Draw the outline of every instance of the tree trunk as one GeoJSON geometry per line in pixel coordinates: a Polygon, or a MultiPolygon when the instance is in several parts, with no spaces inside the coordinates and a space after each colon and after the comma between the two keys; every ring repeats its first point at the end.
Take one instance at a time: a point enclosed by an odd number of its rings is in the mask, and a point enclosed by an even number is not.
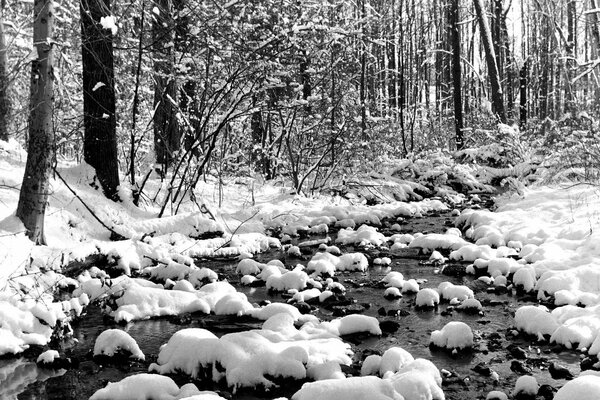
{"type": "Polygon", "coordinates": [[[506,113],[504,106],[503,95],[498,68],[487,17],[482,4],[482,0],[473,0],[480,28],[482,42],[485,52],[489,78],[490,79],[493,111],[497,114],[498,119],[503,123],[507,123],[506,113]]]}
{"type": "Polygon", "coordinates": [[[173,50],[175,37],[174,32],[173,15],[174,9],[171,0],[157,0],[155,3],[158,13],[153,14],[154,20],[152,31],[154,47],[154,78],[155,82],[154,95],[154,141],[156,162],[163,165],[166,169],[172,162],[174,153],[180,149],[180,132],[176,116],[177,111],[173,102],[177,103],[177,84],[174,71],[174,54],[173,50]]]}
{"type": "Polygon", "coordinates": [[[9,136],[8,131],[8,120],[10,108],[10,100],[8,94],[8,88],[9,84],[8,79],[8,71],[7,50],[4,32],[3,17],[3,4],[0,4],[0,140],[8,141],[9,136]]]}
{"type": "Polygon", "coordinates": [[[361,0],[361,9],[360,13],[361,17],[361,46],[360,61],[361,67],[359,96],[360,104],[360,115],[361,139],[366,141],[366,127],[367,129],[366,120],[367,116],[366,109],[366,92],[367,66],[366,31],[365,27],[366,21],[366,11],[365,0],[361,0]]]}
{"type": "Polygon", "coordinates": [[[526,60],[523,65],[520,71],[520,77],[519,81],[520,85],[520,119],[520,129],[523,130],[526,128],[527,120],[527,89],[528,67],[528,60],[526,60]]]}
{"type": "Polygon", "coordinates": [[[576,2],[572,0],[567,3],[567,37],[566,52],[567,58],[565,64],[565,112],[570,113],[575,113],[575,98],[573,85],[571,81],[576,66],[577,40],[577,25],[576,2]]]}
{"type": "Polygon", "coordinates": [[[119,185],[115,105],[114,74],[112,39],[112,33],[110,29],[104,29],[100,23],[101,18],[110,15],[110,0],[80,0],[82,39],[83,87],[84,115],[84,158],[86,162],[96,169],[96,174],[106,196],[111,199],[118,200],[117,189],[119,185]]]}
{"type": "Polygon", "coordinates": [[[450,12],[450,19],[452,38],[452,67],[453,87],[454,117],[456,134],[455,138],[457,150],[461,150],[464,146],[464,139],[463,132],[464,126],[462,104],[461,60],[460,32],[459,21],[459,0],[452,0],[450,12]]]}
{"type": "Polygon", "coordinates": [[[29,114],[29,132],[28,155],[16,215],[24,224],[29,238],[37,244],[46,244],[46,239],[44,233],[44,217],[50,189],[49,179],[51,174],[55,151],[54,142],[54,132],[52,123],[53,103],[53,56],[52,41],[54,17],[53,0],[34,0],[34,31],[33,40],[34,46],[37,51],[37,58],[32,63],[29,114]]]}

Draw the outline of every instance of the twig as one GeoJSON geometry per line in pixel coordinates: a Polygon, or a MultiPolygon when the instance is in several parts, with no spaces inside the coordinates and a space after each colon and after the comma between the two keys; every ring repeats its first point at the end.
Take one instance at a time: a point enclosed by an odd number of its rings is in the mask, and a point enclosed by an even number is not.
{"type": "Polygon", "coordinates": [[[54,172],[65,185],[69,190],[83,205],[100,224],[109,231],[111,232],[111,240],[115,241],[124,240],[129,239],[120,234],[115,231],[104,223],[94,212],[83,200],[69,185],[65,180],[60,174],[56,168],[54,168],[54,172]]]}

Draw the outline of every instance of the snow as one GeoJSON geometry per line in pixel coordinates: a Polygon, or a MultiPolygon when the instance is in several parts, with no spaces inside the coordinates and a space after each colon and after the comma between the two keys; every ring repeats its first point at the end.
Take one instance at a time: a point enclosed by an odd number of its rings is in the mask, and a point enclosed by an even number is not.
{"type": "Polygon", "coordinates": [[[387,372],[395,373],[402,369],[406,365],[414,361],[414,357],[410,353],[404,349],[400,347],[391,347],[384,352],[381,358],[380,362],[379,371],[379,375],[383,377],[387,372]]]}
{"type": "MultiPolygon", "coordinates": [[[[195,328],[184,329],[174,333],[166,345],[162,346],[156,363],[150,365],[149,370],[164,374],[179,371],[187,374],[194,378],[198,377],[201,370],[206,369],[212,372],[212,378],[217,382],[224,377],[228,385],[233,388],[262,386],[269,389],[275,385],[267,376],[300,379],[306,378],[307,368],[327,363],[347,364],[351,363],[349,346],[323,328],[312,325],[307,329],[298,330],[293,326],[294,319],[288,314],[278,314],[266,321],[262,329],[227,334],[219,338],[205,329],[195,328]],[[218,363],[222,369],[216,368],[218,363]]],[[[334,373],[330,366],[312,371],[324,374],[328,371],[334,373]]]]}
{"type": "Polygon", "coordinates": [[[154,374],[145,374],[140,374],[129,376],[118,382],[114,383],[109,383],[106,387],[95,392],[90,398],[90,400],[174,400],[178,399],[197,400],[225,400],[214,392],[206,391],[199,391],[195,385],[191,384],[183,385],[180,389],[177,385],[171,378],[165,376],[154,374]]]}
{"type": "Polygon", "coordinates": [[[503,392],[494,390],[489,392],[486,397],[486,400],[508,400],[508,396],[503,392]]]}
{"type": "Polygon", "coordinates": [[[417,307],[434,307],[438,305],[440,301],[440,296],[438,291],[434,289],[430,288],[424,288],[419,290],[417,293],[415,302],[417,307]]]}
{"type": "Polygon", "coordinates": [[[121,352],[125,352],[130,354],[130,358],[133,358],[141,360],[145,360],[145,356],[140,349],[136,341],[125,331],[118,329],[109,329],[102,332],[96,339],[94,346],[93,356],[104,355],[111,357],[121,352]]]}
{"type": "Polygon", "coordinates": [[[452,350],[456,349],[460,350],[472,347],[474,343],[473,338],[473,333],[470,327],[466,323],[459,321],[450,321],[440,330],[436,330],[432,332],[430,342],[434,345],[441,348],[446,348],[452,350]]]}
{"type": "Polygon", "coordinates": [[[446,281],[438,284],[438,291],[440,295],[441,299],[450,300],[455,298],[461,301],[474,298],[474,294],[471,289],[464,285],[455,285],[450,282],[446,281]]]}
{"type": "MultiPolygon", "coordinates": [[[[471,270],[489,275],[486,282],[535,292],[540,300],[553,300],[557,307],[551,311],[542,306],[522,306],[515,312],[515,327],[528,334],[595,355],[600,354],[600,240],[597,212],[600,203],[598,189],[592,186],[526,188],[524,195],[501,198],[496,212],[466,209],[457,217],[457,226],[442,234],[397,234],[387,237],[366,222],[379,226],[383,219],[422,215],[428,211],[447,209],[438,199],[409,203],[397,201],[372,207],[340,200],[287,196],[283,190],[266,185],[256,190],[257,202],[248,207],[250,194],[231,187],[228,196],[237,203],[218,210],[216,222],[188,205],[179,215],[156,218],[156,209],[134,207],[124,187],[122,204],[109,202],[90,186],[94,172],[85,164],[78,166],[59,165],[58,170],[106,223],[129,239],[111,243],[108,232],[95,222],[60,181],[53,181],[47,216],[48,246],[34,247],[23,234],[24,228],[13,214],[18,196],[0,187],[0,226],[0,355],[21,353],[32,345],[47,346],[54,327],[83,312],[90,300],[104,299],[114,307],[106,312],[116,320],[124,322],[192,312],[248,316],[265,321],[262,329],[217,337],[206,330],[185,329],[173,335],[149,369],[163,373],[182,371],[194,377],[205,367],[233,388],[260,385],[271,388],[270,377],[328,379],[305,385],[293,398],[332,398],[343,392],[349,398],[412,398],[442,398],[438,374],[425,361],[413,360],[397,348],[366,358],[360,372],[380,377],[344,378],[339,365],[350,365],[351,348],[339,336],[363,332],[381,336],[378,319],[361,314],[320,322],[315,316],[303,316],[292,304],[274,303],[257,309],[228,282],[219,282],[215,271],[193,265],[194,257],[244,257],[235,268],[245,285],[260,278],[271,291],[287,292],[297,302],[319,297],[320,301],[343,289],[342,283],[321,280],[347,271],[368,272],[368,258],[361,252],[341,255],[340,249],[325,242],[306,267],[289,271],[280,263],[263,264],[246,257],[282,246],[279,240],[265,236],[265,230],[279,227],[290,236],[305,232],[325,234],[333,224],[343,228],[337,242],[349,245],[423,249],[433,262],[444,262],[444,254],[450,253],[449,259],[474,262],[471,270]],[[125,275],[112,279],[95,267],[74,280],[61,275],[61,267],[95,254],[108,257],[109,263],[125,275]],[[78,287],[69,299],[55,302],[51,289],[64,285],[78,287]],[[324,290],[305,288],[321,282],[324,290]],[[255,212],[256,218],[240,224],[255,212]],[[43,293],[37,299],[28,293],[43,293]]],[[[470,288],[445,282],[436,289],[427,288],[417,291],[416,306],[436,306],[442,299],[463,308],[482,309],[470,288]]],[[[111,385],[95,394],[92,398],[118,398],[130,393],[149,399],[148,387],[162,376],[141,374],[111,385]]],[[[431,334],[431,344],[454,350],[473,346],[472,330],[456,320],[431,334]]],[[[0,175],[3,185],[19,185],[23,171],[23,151],[14,141],[1,145],[0,175]],[[6,164],[7,153],[15,161],[6,164]]],[[[98,337],[99,352],[108,354],[126,346],[137,351],[123,330],[106,331],[98,337]]],[[[555,398],[582,398],[588,389],[598,390],[597,382],[588,374],[566,384],[555,398]]],[[[384,277],[387,295],[420,289],[416,282],[395,271],[384,277]]],[[[181,388],[166,380],[152,395],[158,398],[181,398],[181,388]]],[[[117,33],[113,16],[104,17],[103,27],[117,33]]],[[[383,256],[372,263],[380,270],[392,260],[383,256]]],[[[533,388],[531,381],[521,377],[515,387],[533,388]]],[[[217,395],[195,393],[188,387],[193,397],[217,395]]],[[[301,247],[285,247],[296,253],[301,247]]],[[[48,351],[44,357],[56,356],[48,351]]]]}
{"type": "Polygon", "coordinates": [[[361,376],[374,375],[378,375],[380,370],[381,361],[382,357],[376,354],[373,354],[366,357],[363,362],[361,368],[361,376]]]}
{"type": "Polygon", "coordinates": [[[59,352],[55,350],[49,350],[45,351],[39,355],[36,361],[38,363],[49,364],[53,363],[55,359],[60,358],[59,352]]]}
{"type": "Polygon", "coordinates": [[[554,397],[554,400],[569,400],[573,399],[582,400],[596,400],[600,391],[600,377],[592,375],[583,375],[585,376],[580,376],[571,381],[567,382],[563,387],[558,390],[554,397]]]}
{"type": "Polygon", "coordinates": [[[537,395],[539,386],[537,381],[535,377],[531,376],[523,375],[525,376],[520,376],[517,380],[515,384],[514,395],[523,394],[535,396],[537,395]]]}
{"type": "Polygon", "coordinates": [[[415,370],[394,374],[390,379],[395,390],[407,400],[415,400],[419,399],[428,400],[445,400],[445,396],[442,389],[430,374],[415,370]]]}
{"type": "Polygon", "coordinates": [[[305,383],[300,390],[293,395],[291,400],[328,400],[332,399],[359,400],[367,399],[374,400],[400,400],[404,398],[396,392],[390,381],[371,376],[363,377],[352,377],[345,379],[334,379],[305,383]]]}
{"type": "Polygon", "coordinates": [[[118,28],[116,24],[116,21],[114,16],[102,16],[100,20],[100,25],[105,29],[107,29],[111,31],[112,35],[116,35],[118,28]]]}

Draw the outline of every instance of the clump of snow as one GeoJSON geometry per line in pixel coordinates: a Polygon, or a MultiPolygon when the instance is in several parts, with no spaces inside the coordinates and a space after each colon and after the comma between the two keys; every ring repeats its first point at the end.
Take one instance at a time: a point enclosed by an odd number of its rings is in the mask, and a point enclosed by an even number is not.
{"type": "Polygon", "coordinates": [[[468,325],[463,322],[457,321],[450,321],[440,330],[436,330],[431,333],[430,343],[436,347],[445,348],[452,350],[458,349],[459,350],[472,347],[474,343],[472,330],[468,325]]]}
{"type": "Polygon", "coordinates": [[[438,291],[434,289],[428,288],[424,288],[419,290],[417,293],[415,301],[417,307],[423,308],[426,307],[435,307],[439,304],[440,300],[440,296],[438,291]]]}
{"type": "Polygon", "coordinates": [[[391,260],[389,257],[385,257],[379,258],[380,257],[373,259],[373,264],[375,265],[379,265],[386,266],[391,264],[391,260]]]}
{"type": "Polygon", "coordinates": [[[499,391],[491,391],[487,394],[486,399],[487,400],[508,400],[508,396],[503,392],[499,391]]]}
{"type": "Polygon", "coordinates": [[[426,400],[445,400],[445,396],[442,389],[431,375],[422,371],[414,370],[395,374],[389,378],[394,388],[404,399],[409,400],[425,399],[426,400]]]}
{"type": "Polygon", "coordinates": [[[309,278],[305,271],[299,270],[294,270],[292,271],[287,271],[282,274],[273,274],[268,277],[266,281],[266,287],[271,290],[278,291],[286,291],[292,289],[299,290],[303,290],[307,285],[309,278]]]}
{"type": "Polygon", "coordinates": [[[558,323],[546,307],[529,305],[527,306],[522,306],[516,311],[514,320],[517,328],[531,335],[535,335],[542,340],[544,335],[552,335],[558,327],[558,323]]]}
{"type": "Polygon", "coordinates": [[[363,272],[367,270],[368,266],[368,261],[366,257],[363,253],[350,253],[344,254],[338,257],[328,252],[319,252],[321,253],[316,253],[308,263],[306,269],[309,272],[314,272],[315,275],[321,275],[325,274],[330,276],[334,275],[336,271],[359,271],[363,272]]]}
{"type": "Polygon", "coordinates": [[[460,310],[472,312],[477,312],[482,310],[483,309],[482,305],[478,300],[474,299],[466,299],[456,308],[460,310]]]}
{"type": "Polygon", "coordinates": [[[39,363],[45,364],[49,364],[53,363],[56,359],[60,358],[59,352],[55,350],[47,350],[39,355],[36,361],[39,365],[39,363]]]}
{"type": "Polygon", "coordinates": [[[521,394],[530,395],[534,396],[537,395],[539,386],[536,378],[532,376],[524,375],[525,376],[520,376],[517,380],[515,384],[514,395],[521,394]]]}
{"type": "Polygon", "coordinates": [[[39,319],[34,316],[31,305],[23,310],[18,307],[24,304],[12,300],[0,300],[0,341],[0,355],[9,353],[16,354],[26,350],[31,345],[38,345],[42,346],[48,343],[52,334],[52,327],[46,324],[42,324],[39,319]]]}
{"type": "Polygon", "coordinates": [[[187,384],[179,388],[175,382],[170,378],[165,376],[153,374],[145,374],[140,374],[129,376],[118,382],[114,383],[109,383],[106,387],[95,392],[90,398],[90,400],[129,400],[133,399],[142,400],[151,400],[155,399],[166,400],[186,399],[191,400],[225,400],[215,392],[207,391],[199,391],[194,384],[187,384]]]}
{"type": "Polygon", "coordinates": [[[409,247],[414,248],[420,248],[427,252],[431,252],[435,250],[443,249],[450,250],[457,250],[467,245],[469,243],[460,237],[454,234],[426,234],[415,238],[415,239],[410,242],[409,247]]]}
{"type": "Polygon", "coordinates": [[[406,365],[414,361],[414,357],[410,353],[404,349],[396,346],[397,347],[392,347],[386,350],[381,357],[379,371],[380,376],[384,376],[387,372],[395,373],[397,372],[406,365]]]}
{"type": "Polygon", "coordinates": [[[405,282],[404,277],[402,273],[397,271],[390,271],[381,281],[387,284],[386,286],[399,288],[400,289],[402,288],[405,282]]]}
{"type": "Polygon", "coordinates": [[[346,377],[341,370],[340,364],[336,362],[329,361],[322,364],[318,364],[307,368],[307,377],[311,379],[316,381],[328,379],[345,379],[346,377]]]}
{"type": "Polygon", "coordinates": [[[600,377],[593,375],[583,375],[585,376],[580,376],[571,381],[567,382],[563,387],[558,390],[554,397],[554,400],[570,400],[574,399],[581,400],[596,400],[600,391],[600,377]]]}
{"type": "Polygon", "coordinates": [[[96,339],[94,347],[93,354],[95,356],[103,355],[111,357],[121,352],[129,353],[131,358],[137,358],[135,359],[145,360],[145,356],[134,339],[125,331],[118,329],[109,329],[102,332],[96,339]]]}
{"type": "Polygon", "coordinates": [[[361,376],[374,375],[379,374],[382,356],[376,354],[372,354],[365,358],[361,367],[361,376]]]}
{"type": "Polygon", "coordinates": [[[396,392],[390,381],[371,376],[363,377],[351,377],[343,380],[335,379],[305,383],[300,390],[293,395],[291,400],[328,400],[332,399],[357,400],[371,399],[372,400],[400,400],[404,398],[396,392]]]}
{"type": "Polygon", "coordinates": [[[348,229],[344,229],[340,230],[335,242],[343,245],[354,244],[361,246],[365,246],[369,245],[376,246],[380,246],[386,243],[386,237],[378,231],[375,227],[367,225],[362,225],[355,231],[348,229]]]}
{"type": "Polygon", "coordinates": [[[381,335],[382,333],[379,322],[376,318],[359,314],[352,314],[327,322],[323,322],[322,325],[335,334],[340,336],[363,332],[367,332],[373,335],[381,335]]]}
{"type": "Polygon", "coordinates": [[[438,285],[438,291],[442,299],[449,300],[456,298],[460,301],[468,299],[474,298],[474,294],[472,290],[466,286],[462,285],[455,285],[450,282],[446,281],[442,282],[438,285]]]}
{"type": "Polygon", "coordinates": [[[175,333],[161,349],[156,364],[150,365],[150,371],[156,371],[162,374],[180,371],[195,378],[199,376],[201,370],[211,371],[212,377],[216,383],[224,377],[228,385],[234,388],[261,386],[269,388],[275,384],[266,376],[299,379],[306,378],[307,368],[329,362],[349,365],[351,352],[348,345],[324,329],[310,325],[311,329],[297,330],[293,324],[294,320],[290,315],[274,315],[265,323],[262,329],[227,334],[219,338],[207,330],[196,328],[183,329],[175,333]]]}
{"type": "Polygon", "coordinates": [[[402,295],[399,289],[395,287],[390,287],[386,289],[384,293],[384,297],[387,299],[396,299],[402,297],[402,295]]]}

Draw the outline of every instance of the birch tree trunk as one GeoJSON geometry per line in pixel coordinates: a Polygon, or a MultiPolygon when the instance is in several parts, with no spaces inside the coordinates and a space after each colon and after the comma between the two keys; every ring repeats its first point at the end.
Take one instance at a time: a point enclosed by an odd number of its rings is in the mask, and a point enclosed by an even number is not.
{"type": "Polygon", "coordinates": [[[7,50],[3,22],[3,1],[0,5],[0,140],[8,141],[9,136],[8,131],[8,119],[10,108],[10,101],[8,95],[8,88],[9,84],[8,79],[7,50]]]}
{"type": "Polygon", "coordinates": [[[49,179],[51,174],[54,157],[54,133],[52,124],[53,106],[53,54],[52,41],[54,17],[53,6],[53,0],[34,0],[34,29],[33,42],[37,55],[36,59],[32,61],[28,131],[29,129],[28,155],[16,215],[23,223],[27,231],[28,237],[36,244],[46,245],[46,240],[44,233],[44,217],[50,189],[49,179]]]}
{"type": "Polygon", "coordinates": [[[507,122],[506,114],[504,106],[503,95],[497,63],[487,16],[482,4],[482,0],[473,0],[480,28],[482,43],[484,47],[486,58],[486,62],[488,69],[488,73],[490,81],[491,89],[493,111],[497,114],[498,119],[503,123],[507,122]]]}
{"type": "Polygon", "coordinates": [[[112,38],[112,33],[110,29],[104,29],[100,22],[102,17],[110,17],[110,0],[80,0],[82,39],[83,85],[84,117],[84,158],[86,162],[96,169],[96,174],[106,196],[111,199],[118,200],[117,188],[119,184],[115,105],[114,68],[112,38]]]}

